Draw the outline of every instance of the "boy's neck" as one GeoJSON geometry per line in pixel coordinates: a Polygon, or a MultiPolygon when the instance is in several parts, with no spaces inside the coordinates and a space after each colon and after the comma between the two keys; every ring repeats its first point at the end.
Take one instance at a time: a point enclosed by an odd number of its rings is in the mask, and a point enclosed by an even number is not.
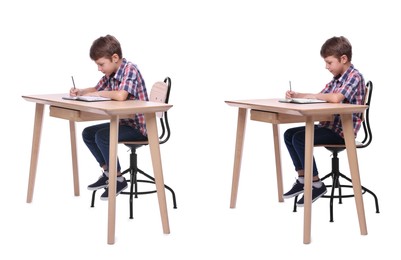
{"type": "Polygon", "coordinates": [[[351,65],[351,64],[352,63],[348,62],[346,63],[345,63],[342,70],[340,75],[342,75],[348,70],[351,65]]]}

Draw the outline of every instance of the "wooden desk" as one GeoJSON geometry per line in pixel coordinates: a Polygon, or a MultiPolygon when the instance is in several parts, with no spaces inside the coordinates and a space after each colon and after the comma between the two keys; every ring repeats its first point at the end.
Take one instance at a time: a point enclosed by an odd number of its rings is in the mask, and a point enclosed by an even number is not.
{"type": "Polygon", "coordinates": [[[161,216],[163,231],[166,235],[170,233],[164,186],[156,119],[156,112],[161,112],[166,111],[172,107],[172,105],[157,102],[135,101],[116,101],[88,102],[65,100],[61,99],[65,94],[51,94],[47,95],[30,95],[22,96],[26,101],[36,102],[36,108],[33,135],[29,179],[27,197],[27,203],[32,203],[38,159],[39,149],[44,110],[45,105],[50,105],[50,116],[58,117],[69,120],[71,143],[74,186],[74,192],[75,196],[79,196],[79,184],[76,142],[75,125],[75,121],[110,120],[110,135],[109,188],[108,211],[108,244],[115,244],[115,238],[116,181],[117,169],[117,157],[118,135],[119,119],[127,117],[135,113],[144,113],[147,127],[149,144],[156,184],[159,205],[161,216]]]}
{"type": "Polygon", "coordinates": [[[311,104],[301,104],[281,103],[276,99],[255,99],[252,100],[225,101],[229,106],[239,107],[238,116],[233,176],[230,207],[235,208],[236,204],[240,172],[244,140],[246,125],[246,117],[249,108],[251,111],[251,120],[271,123],[273,127],[273,132],[275,155],[278,193],[279,202],[283,202],[283,189],[280,150],[279,131],[278,124],[289,123],[305,122],[306,126],[305,141],[305,179],[304,196],[305,200],[304,207],[304,231],[303,242],[308,245],[311,241],[311,237],[312,173],[313,150],[314,138],[314,122],[331,118],[335,114],[340,114],[341,116],[349,165],[351,174],[361,235],[367,235],[367,231],[361,187],[355,141],[353,130],[352,113],[363,113],[367,107],[366,105],[336,104],[331,103],[311,104]]]}

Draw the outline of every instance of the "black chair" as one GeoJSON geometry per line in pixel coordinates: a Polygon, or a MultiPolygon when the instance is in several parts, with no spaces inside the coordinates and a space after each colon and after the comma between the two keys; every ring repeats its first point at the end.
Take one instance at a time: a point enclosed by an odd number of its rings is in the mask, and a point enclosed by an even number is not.
{"type": "MultiPolygon", "coordinates": [[[[146,183],[155,184],[155,178],[138,168],[137,163],[137,154],[136,152],[137,148],[148,145],[148,141],[125,141],[123,142],[119,142],[130,148],[130,164],[128,168],[122,172],[122,175],[129,173],[129,179],[126,180],[130,183],[130,188],[128,192],[124,191],[119,194],[129,195],[130,215],[130,219],[133,219],[133,198],[138,198],[138,195],[150,194],[157,192],[156,188],[149,190],[139,191],[138,189],[139,183],[146,183]],[[143,179],[138,178],[138,173],[142,175],[143,179]]],[[[163,82],[156,82],[152,87],[150,95],[150,101],[168,103],[171,87],[171,79],[167,76],[163,82]]],[[[159,144],[163,144],[167,142],[171,133],[167,115],[167,111],[158,113],[156,114],[159,119],[159,128],[161,128],[161,133],[159,137],[159,144]]],[[[173,189],[166,185],[163,186],[172,193],[173,207],[177,208],[175,193],[173,189]]],[[[96,190],[93,190],[92,197],[91,207],[94,207],[96,190]]]]}
{"type": "MultiPolygon", "coordinates": [[[[321,178],[322,181],[330,177],[332,178],[332,183],[329,185],[325,185],[331,189],[330,195],[324,195],[321,197],[330,199],[330,222],[333,222],[333,202],[335,198],[339,200],[339,204],[342,204],[342,199],[354,197],[354,194],[343,194],[343,188],[353,188],[353,185],[343,184],[340,183],[340,179],[343,179],[352,184],[352,179],[340,172],[339,167],[339,162],[338,153],[346,149],[345,145],[316,145],[316,147],[324,147],[332,153],[332,169],[330,173],[321,178]],[[338,195],[335,195],[336,188],[338,191],[338,195]]],[[[356,148],[363,148],[368,147],[372,140],[372,132],[370,127],[369,118],[369,112],[371,105],[371,100],[373,88],[373,83],[369,80],[366,85],[365,103],[368,107],[365,112],[362,116],[363,137],[362,141],[356,140],[356,148]]],[[[379,213],[379,208],[377,196],[372,191],[365,187],[361,185],[362,194],[368,193],[372,195],[375,201],[376,213],[379,213]]],[[[293,211],[296,212],[296,203],[299,196],[295,196],[294,205],[293,211]]]]}

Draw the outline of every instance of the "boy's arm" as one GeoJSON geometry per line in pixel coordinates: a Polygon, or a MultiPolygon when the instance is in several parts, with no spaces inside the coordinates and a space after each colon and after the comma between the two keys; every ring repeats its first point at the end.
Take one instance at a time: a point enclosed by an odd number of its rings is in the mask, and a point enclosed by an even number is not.
{"type": "Polygon", "coordinates": [[[103,97],[107,97],[117,101],[122,101],[127,100],[128,96],[128,92],[124,90],[101,91],[96,91],[95,89],[95,93],[91,93],[88,95],[91,95],[103,97]]]}
{"type": "Polygon", "coordinates": [[[290,92],[285,95],[288,96],[292,98],[306,98],[315,99],[324,100],[330,103],[338,103],[342,102],[345,98],[345,96],[343,94],[339,93],[319,93],[315,94],[309,93],[302,93],[291,91],[287,91],[290,92]]]}
{"type": "Polygon", "coordinates": [[[339,93],[319,93],[314,95],[316,99],[324,100],[330,103],[341,103],[345,98],[345,96],[343,94],[339,93]]]}

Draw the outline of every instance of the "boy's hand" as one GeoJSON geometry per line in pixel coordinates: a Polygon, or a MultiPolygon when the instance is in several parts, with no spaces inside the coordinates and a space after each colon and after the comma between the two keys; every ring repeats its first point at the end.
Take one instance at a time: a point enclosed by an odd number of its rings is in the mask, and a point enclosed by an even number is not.
{"type": "Polygon", "coordinates": [[[79,90],[75,88],[71,88],[69,93],[71,97],[72,96],[78,96],[79,94],[79,90]]]}
{"type": "Polygon", "coordinates": [[[286,91],[285,97],[286,99],[290,99],[294,97],[295,93],[296,92],[292,91],[288,90],[289,91],[286,91]]]}

